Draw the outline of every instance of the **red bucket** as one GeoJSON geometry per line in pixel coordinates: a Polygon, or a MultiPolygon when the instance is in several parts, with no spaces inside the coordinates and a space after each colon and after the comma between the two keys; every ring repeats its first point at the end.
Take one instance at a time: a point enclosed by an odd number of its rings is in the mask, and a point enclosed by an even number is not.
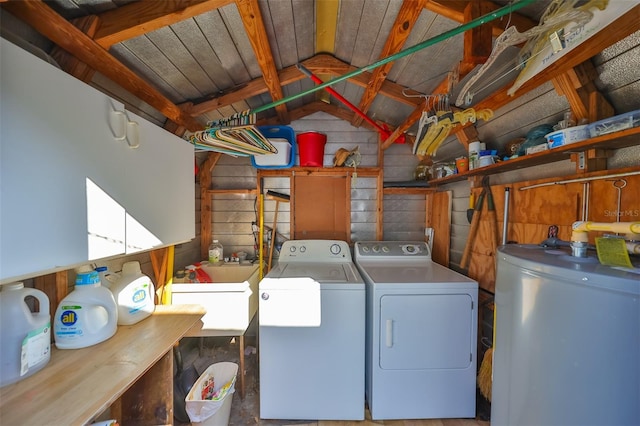
{"type": "Polygon", "coordinates": [[[307,167],[323,167],[324,148],[326,143],[327,138],[326,134],[311,131],[311,132],[298,133],[297,138],[298,150],[300,158],[300,166],[307,167]]]}

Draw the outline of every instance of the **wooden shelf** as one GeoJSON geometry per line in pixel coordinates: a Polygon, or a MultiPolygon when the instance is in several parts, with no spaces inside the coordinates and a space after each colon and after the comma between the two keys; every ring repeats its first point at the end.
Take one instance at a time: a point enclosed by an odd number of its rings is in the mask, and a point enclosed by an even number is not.
{"type": "Polygon", "coordinates": [[[467,172],[428,181],[432,185],[442,185],[458,181],[464,180],[470,177],[490,175],[565,160],[573,153],[584,152],[593,149],[618,149],[630,146],[640,145],[640,127],[636,127],[630,129],[605,135],[575,143],[532,154],[527,155],[504,161],[491,165],[471,170],[467,172]]]}
{"type": "Polygon", "coordinates": [[[42,370],[19,382],[3,387],[0,392],[0,410],[3,425],[27,424],[32,425],[58,424],[63,425],[83,425],[89,423],[115,403],[111,416],[123,424],[132,423],[135,419],[141,424],[171,424],[173,411],[173,346],[198,322],[205,312],[201,305],[158,305],[154,314],[135,325],[118,327],[117,333],[111,338],[99,344],[85,348],[70,350],[59,350],[52,346],[51,360],[42,370]],[[161,413],[167,419],[159,419],[157,413],[161,413]]]}
{"type": "Polygon", "coordinates": [[[241,194],[253,195],[257,194],[257,189],[255,188],[240,188],[236,189],[210,189],[206,191],[211,195],[216,194],[228,194],[243,195],[241,194]]]}
{"type": "Polygon", "coordinates": [[[424,195],[425,193],[436,192],[438,189],[431,187],[384,187],[382,192],[386,195],[402,195],[411,194],[424,195]]]}
{"type": "Polygon", "coordinates": [[[359,167],[355,169],[351,167],[294,167],[286,169],[262,169],[258,170],[258,176],[291,176],[292,174],[317,175],[340,175],[351,174],[356,172],[359,177],[377,177],[381,172],[381,168],[377,167],[359,167]]]}

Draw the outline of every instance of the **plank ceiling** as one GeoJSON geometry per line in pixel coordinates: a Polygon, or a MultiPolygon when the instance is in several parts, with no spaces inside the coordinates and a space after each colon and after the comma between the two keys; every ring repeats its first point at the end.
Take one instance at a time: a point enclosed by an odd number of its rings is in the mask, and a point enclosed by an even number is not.
{"type": "MultiPolygon", "coordinates": [[[[120,99],[131,109],[177,133],[200,130],[207,122],[259,107],[309,90],[316,85],[295,68],[300,62],[325,81],[371,64],[451,30],[464,23],[504,6],[508,1],[482,2],[435,0],[179,0],[153,1],[105,0],[52,0],[21,2],[0,2],[3,11],[23,22],[44,37],[39,46],[66,71],[120,99]]],[[[425,98],[418,95],[446,92],[450,77],[468,72],[484,61],[491,50],[491,35],[496,36],[510,23],[523,31],[536,24],[550,1],[536,2],[502,18],[330,86],[378,123],[399,130],[382,144],[388,146],[396,134],[406,131],[415,133],[425,98]]],[[[282,124],[320,110],[339,116],[357,126],[370,126],[340,102],[318,91],[268,109],[258,115],[260,121],[282,124]]],[[[11,28],[3,27],[3,36],[10,37],[11,28]]]]}

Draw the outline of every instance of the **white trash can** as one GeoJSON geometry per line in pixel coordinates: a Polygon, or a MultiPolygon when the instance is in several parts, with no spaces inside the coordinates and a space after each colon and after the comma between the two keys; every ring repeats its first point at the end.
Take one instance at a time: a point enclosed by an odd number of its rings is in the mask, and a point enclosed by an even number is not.
{"type": "Polygon", "coordinates": [[[221,362],[210,365],[198,379],[191,389],[185,399],[186,407],[186,411],[193,425],[222,426],[228,426],[238,367],[237,363],[227,362],[221,362]]]}

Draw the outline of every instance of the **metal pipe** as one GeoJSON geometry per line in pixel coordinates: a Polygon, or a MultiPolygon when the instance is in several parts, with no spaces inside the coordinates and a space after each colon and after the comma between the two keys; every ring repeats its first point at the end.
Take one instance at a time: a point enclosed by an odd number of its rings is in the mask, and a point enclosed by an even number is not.
{"type": "Polygon", "coordinates": [[[260,206],[259,217],[259,278],[261,281],[264,276],[264,271],[263,262],[264,256],[263,249],[264,227],[264,195],[260,192],[259,199],[260,206]]]}
{"type": "Polygon", "coordinates": [[[579,232],[598,231],[618,233],[629,233],[640,234],[640,222],[601,222],[581,221],[573,222],[572,229],[573,232],[579,232]]]}
{"type": "Polygon", "coordinates": [[[504,199],[505,199],[504,203],[503,224],[503,228],[502,243],[503,245],[507,244],[507,232],[508,224],[509,208],[510,188],[506,186],[505,190],[504,199]]]}
{"type": "Polygon", "coordinates": [[[302,92],[270,103],[254,109],[250,112],[256,114],[323,89],[337,83],[351,78],[362,73],[416,52],[422,49],[433,45],[459,34],[509,14],[526,6],[535,2],[537,0],[521,0],[512,4],[511,3],[495,11],[470,21],[455,28],[438,35],[418,44],[366,66],[347,73],[302,92]]]}
{"type": "MultiPolygon", "coordinates": [[[[383,140],[387,140],[391,136],[391,132],[381,126],[370,118],[357,107],[341,95],[331,87],[326,87],[325,90],[370,124],[379,132],[383,140]]],[[[304,74],[317,84],[323,84],[322,80],[301,64],[297,64],[296,67],[304,74]]],[[[399,143],[404,143],[404,134],[398,137],[399,143]]]]}
{"type": "Polygon", "coordinates": [[[629,176],[640,175],[640,171],[635,171],[633,172],[627,172],[608,175],[599,176],[593,177],[579,178],[561,181],[551,182],[544,183],[526,186],[519,188],[520,191],[541,187],[550,186],[569,183],[582,182],[586,182],[595,180],[599,180],[615,178],[629,176]]]}

